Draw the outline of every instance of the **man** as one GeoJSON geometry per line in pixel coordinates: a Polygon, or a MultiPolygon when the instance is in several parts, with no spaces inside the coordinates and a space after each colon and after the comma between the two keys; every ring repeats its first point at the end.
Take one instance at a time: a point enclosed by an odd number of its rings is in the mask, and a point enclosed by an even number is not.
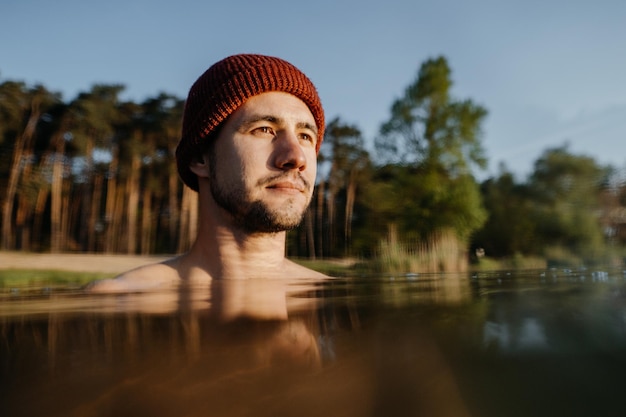
{"type": "Polygon", "coordinates": [[[179,282],[208,282],[219,279],[292,278],[319,278],[323,275],[287,260],[284,253],[286,232],[299,224],[311,199],[316,173],[316,159],[324,134],[324,112],[317,92],[311,81],[295,66],[279,58],[250,54],[231,56],[211,66],[191,87],[185,107],[181,140],[176,151],[178,171],[185,184],[199,193],[199,221],[197,238],[189,252],[165,262],[138,268],[113,279],[98,281],[88,288],[93,291],[123,291],[153,288],[179,282]]]}

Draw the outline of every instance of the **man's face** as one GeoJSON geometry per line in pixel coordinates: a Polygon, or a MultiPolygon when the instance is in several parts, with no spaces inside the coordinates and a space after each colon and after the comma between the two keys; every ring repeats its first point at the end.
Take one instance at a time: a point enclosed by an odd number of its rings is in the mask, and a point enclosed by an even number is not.
{"type": "Polygon", "coordinates": [[[273,233],[295,228],[301,221],[311,199],[316,173],[316,158],[317,128],[312,114],[304,102],[292,95],[280,92],[268,92],[250,98],[230,116],[222,127],[211,152],[208,156],[210,189],[215,202],[230,214],[235,226],[249,233],[273,233]]]}

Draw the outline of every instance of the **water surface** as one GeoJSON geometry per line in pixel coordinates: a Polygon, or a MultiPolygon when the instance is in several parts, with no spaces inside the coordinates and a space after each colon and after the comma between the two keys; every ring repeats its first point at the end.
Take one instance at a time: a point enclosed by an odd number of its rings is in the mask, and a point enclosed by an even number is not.
{"type": "Polygon", "coordinates": [[[76,289],[24,288],[0,293],[0,416],[467,416],[622,416],[622,394],[626,388],[626,278],[622,269],[559,270],[468,274],[369,276],[336,279],[328,282],[234,281],[193,288],[181,287],[145,294],[87,295],[76,289]]]}

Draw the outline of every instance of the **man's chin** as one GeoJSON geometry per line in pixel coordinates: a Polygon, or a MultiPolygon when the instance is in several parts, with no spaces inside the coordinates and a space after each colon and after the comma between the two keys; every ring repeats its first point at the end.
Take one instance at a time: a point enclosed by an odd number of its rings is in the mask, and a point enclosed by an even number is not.
{"type": "Polygon", "coordinates": [[[257,222],[253,223],[249,223],[243,224],[241,228],[247,233],[251,235],[270,234],[275,234],[289,231],[295,229],[299,226],[300,222],[295,223],[277,222],[270,222],[262,223],[257,222]]]}
{"type": "Polygon", "coordinates": [[[299,215],[295,215],[292,213],[291,215],[273,216],[266,218],[264,224],[262,228],[265,232],[274,233],[292,230],[298,227],[302,222],[303,218],[303,214],[299,215]]]}
{"type": "Polygon", "coordinates": [[[305,209],[296,210],[292,207],[279,209],[273,209],[259,202],[252,204],[244,215],[237,219],[242,229],[249,233],[277,233],[292,230],[298,227],[304,218],[305,209]]]}

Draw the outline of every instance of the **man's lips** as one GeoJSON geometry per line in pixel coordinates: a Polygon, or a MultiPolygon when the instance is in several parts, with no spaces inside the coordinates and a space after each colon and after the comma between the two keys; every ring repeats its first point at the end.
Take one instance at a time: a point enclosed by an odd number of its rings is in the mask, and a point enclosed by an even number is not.
{"type": "Polygon", "coordinates": [[[273,189],[277,189],[287,191],[294,190],[292,191],[304,192],[306,187],[305,188],[304,184],[291,182],[287,181],[281,181],[279,182],[273,183],[267,186],[267,188],[273,189]]]}
{"type": "Polygon", "coordinates": [[[280,191],[296,193],[296,192],[303,193],[308,193],[311,189],[311,185],[302,175],[296,176],[291,176],[282,174],[260,180],[258,185],[269,189],[280,191]]]}

